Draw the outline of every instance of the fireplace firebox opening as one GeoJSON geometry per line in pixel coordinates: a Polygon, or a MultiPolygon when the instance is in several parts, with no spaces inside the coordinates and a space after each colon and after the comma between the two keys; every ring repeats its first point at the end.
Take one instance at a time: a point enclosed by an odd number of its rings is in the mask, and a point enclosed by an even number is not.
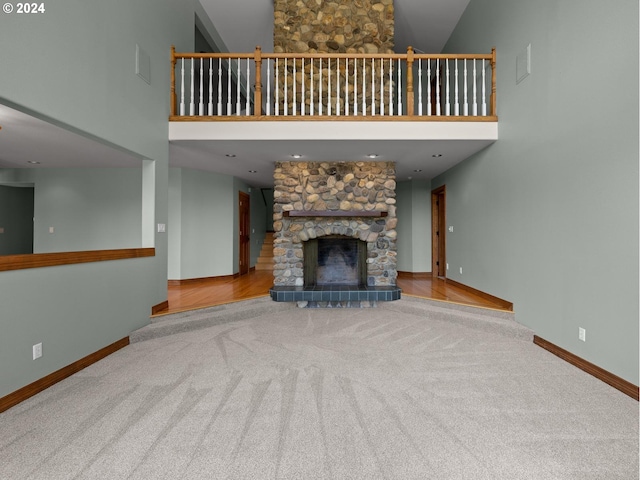
{"type": "Polygon", "coordinates": [[[303,263],[304,285],[309,286],[343,285],[358,286],[363,286],[367,284],[367,245],[364,241],[354,238],[337,235],[332,235],[308,240],[303,244],[303,263]]]}

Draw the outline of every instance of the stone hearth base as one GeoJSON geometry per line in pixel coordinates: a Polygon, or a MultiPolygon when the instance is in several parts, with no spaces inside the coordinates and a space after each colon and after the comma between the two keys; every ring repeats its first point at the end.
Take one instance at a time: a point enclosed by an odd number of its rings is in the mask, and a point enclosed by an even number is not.
{"type": "Polygon", "coordinates": [[[327,285],[325,286],[306,287],[284,286],[275,286],[270,289],[270,297],[277,302],[313,302],[305,306],[321,307],[320,306],[335,307],[339,306],[346,307],[354,307],[373,306],[376,301],[393,301],[401,298],[401,289],[395,286],[366,286],[344,285],[327,285]]]}

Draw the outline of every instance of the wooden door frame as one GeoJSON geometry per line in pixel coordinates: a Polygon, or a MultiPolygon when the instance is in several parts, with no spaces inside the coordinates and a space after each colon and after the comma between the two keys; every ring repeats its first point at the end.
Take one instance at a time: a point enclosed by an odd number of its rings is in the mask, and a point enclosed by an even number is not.
{"type": "Polygon", "coordinates": [[[238,240],[239,244],[239,274],[242,275],[249,272],[250,268],[250,246],[250,195],[240,190],[238,200],[239,224],[239,235],[238,240]],[[243,212],[246,211],[247,219],[246,231],[242,232],[243,226],[243,212]],[[246,243],[247,247],[246,257],[243,257],[243,250],[246,243]]]}
{"type": "Polygon", "coordinates": [[[443,185],[431,191],[432,246],[431,250],[432,266],[432,277],[446,277],[446,185],[443,185]]]}

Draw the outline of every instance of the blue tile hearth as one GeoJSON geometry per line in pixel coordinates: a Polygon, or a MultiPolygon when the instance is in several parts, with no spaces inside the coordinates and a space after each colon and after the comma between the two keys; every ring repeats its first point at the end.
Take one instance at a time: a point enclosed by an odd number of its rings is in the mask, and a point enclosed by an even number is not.
{"type": "Polygon", "coordinates": [[[296,302],[301,301],[324,302],[351,301],[393,301],[401,298],[401,289],[396,286],[366,286],[344,285],[325,285],[321,286],[305,287],[283,286],[275,286],[270,289],[270,295],[272,299],[277,302],[296,302]]]}

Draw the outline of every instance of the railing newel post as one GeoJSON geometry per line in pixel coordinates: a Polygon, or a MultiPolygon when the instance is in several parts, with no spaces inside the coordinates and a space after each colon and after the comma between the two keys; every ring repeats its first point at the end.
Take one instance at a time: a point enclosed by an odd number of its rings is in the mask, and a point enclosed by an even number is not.
{"type": "Polygon", "coordinates": [[[490,103],[491,115],[496,116],[497,115],[496,92],[496,49],[494,46],[492,49],[491,67],[492,71],[492,82],[490,103]]]}
{"type": "Polygon", "coordinates": [[[407,95],[407,116],[414,116],[414,97],[413,74],[414,50],[410,45],[407,49],[407,73],[406,77],[407,81],[407,85],[406,89],[407,95]]]}
{"type": "Polygon", "coordinates": [[[255,76],[254,99],[254,116],[262,116],[262,97],[261,74],[262,54],[260,46],[256,46],[254,54],[255,70],[255,76]]]}
{"type": "Polygon", "coordinates": [[[171,82],[170,89],[171,87],[170,94],[170,114],[172,117],[176,115],[177,103],[177,97],[175,89],[175,69],[177,60],[176,57],[175,47],[173,44],[171,47],[171,82]]]}

